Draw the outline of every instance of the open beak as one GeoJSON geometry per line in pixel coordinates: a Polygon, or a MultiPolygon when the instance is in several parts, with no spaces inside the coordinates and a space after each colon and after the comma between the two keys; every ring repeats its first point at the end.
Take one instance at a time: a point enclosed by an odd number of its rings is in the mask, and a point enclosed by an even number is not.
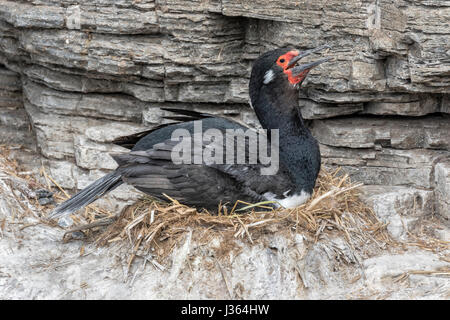
{"type": "Polygon", "coordinates": [[[309,63],[301,65],[296,66],[297,62],[301,59],[311,54],[321,51],[325,49],[329,49],[332,48],[328,45],[326,44],[319,47],[305,51],[296,56],[297,57],[292,58],[288,65],[286,69],[290,69],[291,71],[292,76],[296,76],[299,75],[306,70],[309,70],[315,67],[320,64],[330,60],[333,58],[329,57],[323,58],[322,59],[309,63]]]}

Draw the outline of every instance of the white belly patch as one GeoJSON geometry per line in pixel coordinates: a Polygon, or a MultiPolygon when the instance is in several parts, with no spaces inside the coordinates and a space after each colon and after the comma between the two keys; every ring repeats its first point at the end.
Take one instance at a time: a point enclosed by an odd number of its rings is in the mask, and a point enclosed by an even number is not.
{"type": "Polygon", "coordinates": [[[300,194],[295,194],[282,199],[277,199],[275,194],[274,194],[270,192],[264,193],[264,196],[267,200],[272,201],[276,201],[284,208],[294,208],[299,206],[307,201],[311,196],[311,194],[303,190],[302,190],[300,194]]]}

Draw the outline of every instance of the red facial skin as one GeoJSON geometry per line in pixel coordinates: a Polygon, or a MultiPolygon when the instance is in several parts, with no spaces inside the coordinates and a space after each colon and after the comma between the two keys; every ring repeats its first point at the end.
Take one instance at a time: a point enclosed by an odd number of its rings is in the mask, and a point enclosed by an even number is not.
{"type": "Polygon", "coordinates": [[[295,85],[302,81],[306,76],[309,71],[310,70],[306,70],[299,74],[300,75],[294,76],[292,74],[292,70],[288,69],[288,65],[291,59],[297,56],[300,53],[296,50],[292,50],[283,55],[278,58],[277,63],[283,70],[284,73],[287,74],[289,82],[293,85],[295,85]]]}

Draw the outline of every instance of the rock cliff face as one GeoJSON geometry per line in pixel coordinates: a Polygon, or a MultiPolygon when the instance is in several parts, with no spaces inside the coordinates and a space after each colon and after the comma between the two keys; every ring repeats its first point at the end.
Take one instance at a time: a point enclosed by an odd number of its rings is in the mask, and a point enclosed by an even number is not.
{"type": "MultiPolygon", "coordinates": [[[[341,165],[357,179],[371,185],[390,185],[387,198],[394,206],[405,193],[422,204],[425,214],[436,210],[444,217],[449,218],[450,178],[449,163],[450,147],[450,2],[443,0],[315,0],[286,1],[270,0],[34,0],[12,1],[0,0],[0,143],[19,143],[31,148],[36,147],[55,179],[65,188],[80,188],[116,165],[106,153],[121,149],[109,143],[117,137],[159,124],[164,113],[158,107],[177,107],[224,114],[257,125],[255,117],[248,105],[248,81],[251,62],[262,52],[273,47],[292,46],[301,50],[328,43],[336,60],[312,71],[299,97],[304,117],[310,120],[311,129],[321,144],[324,165],[341,165]],[[400,190],[397,197],[391,197],[393,190],[400,190]]],[[[369,187],[369,197],[387,193],[384,187],[369,187]]]]}

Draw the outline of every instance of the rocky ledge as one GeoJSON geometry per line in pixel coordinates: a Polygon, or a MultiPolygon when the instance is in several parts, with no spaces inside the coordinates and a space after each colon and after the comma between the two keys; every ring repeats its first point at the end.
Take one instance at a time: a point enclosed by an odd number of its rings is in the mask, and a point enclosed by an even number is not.
{"type": "MultiPolygon", "coordinates": [[[[417,226],[421,218],[437,214],[448,227],[450,215],[450,30],[450,3],[443,0],[351,0],[286,1],[186,0],[34,0],[12,1],[0,0],[0,143],[19,144],[38,152],[40,161],[63,188],[80,189],[116,165],[106,152],[120,151],[111,142],[114,138],[159,124],[164,113],[159,107],[175,107],[211,112],[238,118],[257,127],[257,121],[248,103],[248,80],[251,62],[264,50],[288,45],[303,50],[327,43],[334,48],[329,52],[337,59],[312,71],[299,97],[303,114],[320,142],[324,166],[341,166],[357,180],[364,182],[368,201],[372,201],[379,216],[391,223],[392,236],[400,237],[417,226]],[[406,231],[399,230],[401,219],[406,231]]],[[[122,189],[111,195],[116,199],[134,199],[122,189]]],[[[32,157],[20,157],[31,165],[37,166],[32,157]]],[[[449,240],[448,232],[437,232],[437,236],[449,240]]]]}

